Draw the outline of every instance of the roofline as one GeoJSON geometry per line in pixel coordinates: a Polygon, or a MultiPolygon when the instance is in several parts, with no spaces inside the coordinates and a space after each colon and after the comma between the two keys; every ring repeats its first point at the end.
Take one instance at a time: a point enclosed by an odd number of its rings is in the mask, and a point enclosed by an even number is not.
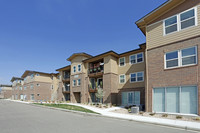
{"type": "Polygon", "coordinates": [[[93,57],[93,56],[84,52],[80,53],[75,53],[70,56],[67,60],[67,61],[71,61],[73,58],[71,57],[78,55],[84,55],[88,57],[93,57]]]}
{"type": "Polygon", "coordinates": [[[144,45],[146,45],[146,43],[141,44],[139,46],[141,47],[139,48],[129,51],[119,54],[119,56],[132,52],[144,49],[142,47],[144,45]]]}
{"type": "Polygon", "coordinates": [[[118,57],[119,55],[119,54],[112,50],[108,51],[104,53],[97,55],[85,60],[83,60],[83,62],[87,62],[88,60],[96,58],[102,56],[106,54],[113,53],[117,55],[118,57]]]}
{"type": "Polygon", "coordinates": [[[17,77],[12,77],[12,79],[10,81],[12,82],[17,79],[22,80],[23,80],[23,78],[17,77]]]}
{"type": "Polygon", "coordinates": [[[12,85],[10,85],[0,84],[0,87],[12,87],[12,85]]]}
{"type": "Polygon", "coordinates": [[[57,69],[55,70],[57,71],[62,70],[62,69],[70,67],[71,69],[71,65],[70,65],[57,69]]]}
{"type": "Polygon", "coordinates": [[[22,79],[24,77],[25,73],[29,72],[32,73],[36,73],[49,75],[56,75],[58,73],[48,73],[36,71],[26,70],[21,77],[22,79]]]}
{"type": "Polygon", "coordinates": [[[144,19],[152,14],[157,11],[161,8],[163,7],[172,1],[173,0],[169,0],[167,1],[159,6],[159,7],[156,8],[143,17],[135,22],[135,24],[137,24],[143,21],[144,21],[144,19]]]}

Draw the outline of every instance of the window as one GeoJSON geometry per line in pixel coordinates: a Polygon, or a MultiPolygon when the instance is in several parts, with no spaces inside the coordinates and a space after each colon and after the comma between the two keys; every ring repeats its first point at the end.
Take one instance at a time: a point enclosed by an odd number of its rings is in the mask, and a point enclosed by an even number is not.
{"type": "Polygon", "coordinates": [[[37,84],[37,86],[40,86],[40,84],[37,84]]]}
{"type": "Polygon", "coordinates": [[[16,87],[15,89],[17,90],[19,88],[16,87]]]}
{"type": "Polygon", "coordinates": [[[30,89],[34,89],[34,87],[32,83],[30,86],[30,89]]]}
{"type": "Polygon", "coordinates": [[[144,72],[136,72],[138,73],[134,73],[130,74],[130,82],[132,83],[136,82],[140,82],[144,81],[144,72]]]}
{"type": "Polygon", "coordinates": [[[76,66],[73,67],[73,72],[76,73],[76,66]]]}
{"type": "Polygon", "coordinates": [[[131,92],[122,92],[122,105],[125,105],[123,106],[128,105],[140,105],[140,91],[135,91],[131,92]]]}
{"type": "Polygon", "coordinates": [[[52,81],[54,77],[52,75],[51,77],[52,81]]]}
{"type": "Polygon", "coordinates": [[[121,58],[119,60],[119,66],[125,66],[125,57],[121,58]]]}
{"type": "Polygon", "coordinates": [[[37,94],[37,96],[40,96],[40,94],[37,94]]]}
{"type": "Polygon", "coordinates": [[[126,82],[125,79],[126,78],[125,75],[120,75],[120,83],[122,84],[126,82]]]}
{"type": "Polygon", "coordinates": [[[195,10],[193,9],[191,10],[190,10],[181,14],[180,15],[181,29],[184,29],[188,27],[196,25],[195,24],[195,10]]]}
{"type": "Polygon", "coordinates": [[[22,87],[19,87],[19,90],[22,90],[22,87]]]}
{"type": "Polygon", "coordinates": [[[78,72],[81,72],[81,65],[79,63],[78,68],[78,72]]]}
{"type": "Polygon", "coordinates": [[[73,80],[73,86],[76,86],[76,80],[73,80]]]}
{"type": "Polygon", "coordinates": [[[54,88],[54,86],[52,84],[51,87],[52,91],[54,88]]]}
{"type": "Polygon", "coordinates": [[[30,97],[31,100],[34,100],[34,94],[31,94],[30,97]]]}
{"type": "Polygon", "coordinates": [[[77,82],[77,86],[80,86],[81,84],[81,79],[78,79],[77,82]]]}
{"type": "Polygon", "coordinates": [[[176,113],[193,114],[197,114],[197,105],[198,101],[197,94],[197,87],[195,86],[182,86],[180,87],[172,87],[154,88],[153,91],[153,111],[158,112],[165,112],[176,113]]]}
{"type": "Polygon", "coordinates": [[[134,64],[138,63],[143,62],[143,53],[139,53],[137,54],[132,55],[128,58],[130,59],[130,64],[134,64]]]}
{"type": "Polygon", "coordinates": [[[24,90],[28,89],[26,88],[28,87],[24,86],[24,90]]]}
{"type": "Polygon", "coordinates": [[[34,74],[31,74],[30,78],[31,77],[32,80],[34,78],[34,74]]]}
{"type": "Polygon", "coordinates": [[[177,15],[171,17],[165,20],[164,21],[164,29],[165,33],[164,33],[165,35],[176,31],[179,31],[186,28],[197,25],[196,21],[197,19],[196,15],[197,13],[196,8],[192,8],[194,9],[191,9],[187,11],[181,13],[177,15]]]}
{"type": "Polygon", "coordinates": [[[165,21],[165,34],[168,34],[174,32],[178,30],[178,26],[177,21],[178,23],[177,16],[174,16],[166,20],[165,21]]]}
{"type": "Polygon", "coordinates": [[[36,76],[40,76],[41,75],[37,73],[36,76]]]}
{"type": "Polygon", "coordinates": [[[196,47],[192,47],[176,51],[167,53],[165,55],[165,68],[171,68],[184,66],[197,64],[197,47],[195,46],[196,47]]]}

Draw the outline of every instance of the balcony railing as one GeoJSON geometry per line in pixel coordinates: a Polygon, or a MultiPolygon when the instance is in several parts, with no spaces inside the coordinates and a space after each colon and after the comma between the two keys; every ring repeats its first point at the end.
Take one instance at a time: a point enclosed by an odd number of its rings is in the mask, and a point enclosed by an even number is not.
{"type": "Polygon", "coordinates": [[[70,86],[66,87],[63,87],[63,92],[66,93],[70,93],[70,86]]]}
{"type": "Polygon", "coordinates": [[[70,82],[70,76],[63,76],[62,80],[64,81],[62,82],[70,82]]]}

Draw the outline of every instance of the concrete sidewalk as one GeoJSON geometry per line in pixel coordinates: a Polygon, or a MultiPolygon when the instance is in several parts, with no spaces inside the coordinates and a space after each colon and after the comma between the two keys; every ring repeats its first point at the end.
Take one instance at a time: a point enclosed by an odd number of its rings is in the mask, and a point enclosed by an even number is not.
{"type": "MultiPolygon", "coordinates": [[[[71,103],[61,103],[64,104],[73,105],[78,106],[91,110],[100,114],[105,117],[107,117],[121,119],[135,121],[145,123],[154,124],[159,125],[172,127],[184,129],[189,130],[200,131],[200,123],[196,122],[185,121],[181,120],[174,120],[158,118],[149,117],[126,114],[123,114],[111,112],[109,111],[113,111],[117,109],[120,109],[120,107],[114,107],[106,109],[103,109],[90,106],[86,105],[71,103]]],[[[9,101],[24,103],[28,104],[32,104],[29,102],[27,102],[12,100],[9,101]]]]}

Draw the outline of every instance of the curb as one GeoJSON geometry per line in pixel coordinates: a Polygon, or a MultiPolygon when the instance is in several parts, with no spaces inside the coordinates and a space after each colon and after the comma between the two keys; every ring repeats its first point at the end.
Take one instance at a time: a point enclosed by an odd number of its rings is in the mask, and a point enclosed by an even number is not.
{"type": "Polygon", "coordinates": [[[110,118],[120,120],[132,121],[142,123],[154,125],[169,127],[185,130],[194,131],[198,131],[198,132],[200,131],[200,127],[198,128],[196,128],[188,126],[175,125],[171,124],[154,122],[139,120],[137,120],[130,118],[131,119],[127,118],[124,118],[112,116],[99,114],[88,113],[84,112],[77,111],[65,109],[60,108],[50,107],[42,105],[38,105],[31,103],[20,102],[11,100],[7,100],[9,101],[25,104],[32,106],[43,108],[51,109],[54,110],[58,110],[60,111],[73,113],[78,114],[90,116],[102,117],[106,118],[110,118]]]}

